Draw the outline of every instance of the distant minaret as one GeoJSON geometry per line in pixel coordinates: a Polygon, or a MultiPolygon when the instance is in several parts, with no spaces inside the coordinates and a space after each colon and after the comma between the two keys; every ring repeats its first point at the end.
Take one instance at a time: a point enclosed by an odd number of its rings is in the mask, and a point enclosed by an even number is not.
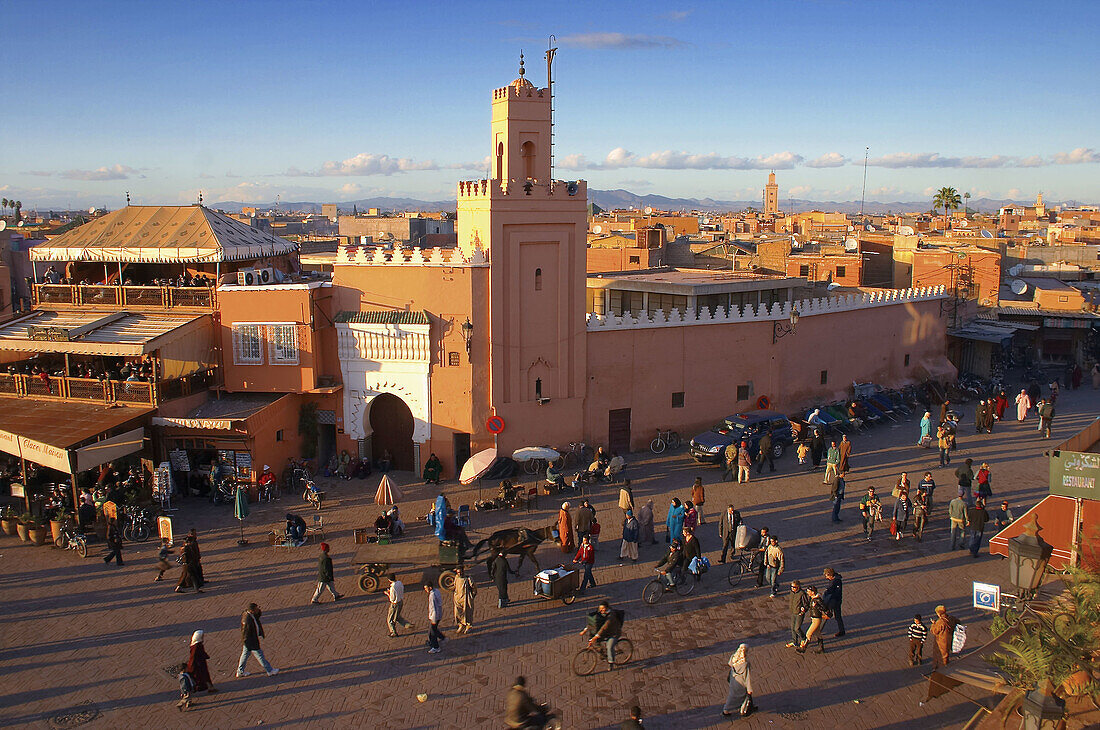
{"type": "Polygon", "coordinates": [[[778,187],[775,177],[775,172],[769,174],[768,182],[764,189],[764,214],[773,216],[778,214],[779,209],[778,187]]]}

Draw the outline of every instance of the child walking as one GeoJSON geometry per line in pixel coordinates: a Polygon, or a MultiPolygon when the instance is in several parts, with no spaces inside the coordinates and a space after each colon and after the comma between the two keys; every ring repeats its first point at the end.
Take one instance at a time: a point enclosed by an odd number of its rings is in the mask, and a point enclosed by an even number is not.
{"type": "Polygon", "coordinates": [[[158,554],[158,562],[157,567],[159,571],[158,576],[153,580],[156,582],[163,580],[163,575],[166,571],[171,569],[171,565],[168,559],[170,554],[169,542],[168,538],[162,538],[160,548],[158,554]]]}
{"type": "Polygon", "coordinates": [[[922,662],[923,644],[927,636],[927,628],[924,624],[920,614],[916,614],[912,622],[908,627],[907,635],[909,640],[909,661],[912,666],[919,666],[922,662]]]}
{"type": "Polygon", "coordinates": [[[806,463],[810,453],[810,445],[805,441],[801,441],[796,452],[799,464],[804,465],[806,463]]]}

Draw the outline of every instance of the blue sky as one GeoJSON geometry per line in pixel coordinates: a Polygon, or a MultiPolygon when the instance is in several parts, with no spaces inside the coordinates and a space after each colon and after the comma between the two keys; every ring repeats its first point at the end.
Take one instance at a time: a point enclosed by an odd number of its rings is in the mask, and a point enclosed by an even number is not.
{"type": "Polygon", "coordinates": [[[480,177],[488,150],[490,91],[515,78],[520,48],[527,53],[528,79],[542,83],[547,35],[556,34],[556,145],[559,177],[588,179],[594,188],[720,199],[756,199],[769,169],[777,169],[782,198],[859,199],[864,149],[869,146],[868,199],[925,200],[930,190],[947,184],[978,197],[1034,197],[1100,202],[1100,97],[1095,86],[1100,50],[1094,39],[1100,3],[840,1],[559,3],[485,2],[176,2],[5,0],[0,55],[0,192],[29,206],[122,206],[127,189],[136,203],[187,203],[203,188],[207,201],[348,200],[378,195],[453,199],[455,180],[480,177]]]}

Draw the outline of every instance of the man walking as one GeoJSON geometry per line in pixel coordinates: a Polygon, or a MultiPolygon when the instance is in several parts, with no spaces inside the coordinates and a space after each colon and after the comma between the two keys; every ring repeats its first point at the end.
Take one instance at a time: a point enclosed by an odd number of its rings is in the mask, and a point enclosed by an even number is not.
{"type": "Polygon", "coordinates": [[[832,614],[836,622],[838,631],[835,636],[839,637],[844,636],[845,632],[842,610],[843,592],[841,575],[829,566],[822,573],[828,582],[822,598],[823,602],[832,614]]]}
{"type": "Polygon", "coordinates": [[[840,475],[832,482],[830,499],[831,498],[833,505],[831,519],[833,523],[838,523],[842,521],[839,515],[846,488],[846,482],[844,477],[840,475]]]}
{"type": "Polygon", "coordinates": [[[974,474],[972,467],[973,459],[969,458],[965,460],[964,465],[959,467],[955,472],[960,490],[964,490],[963,493],[968,506],[973,504],[972,485],[974,474]]]}
{"type": "Polygon", "coordinates": [[[949,502],[948,511],[950,524],[951,546],[952,551],[960,547],[965,547],[966,541],[967,504],[963,497],[964,493],[964,489],[960,486],[957,496],[949,502]]]}
{"type": "Polygon", "coordinates": [[[583,595],[587,587],[590,585],[594,587],[597,585],[592,574],[592,569],[594,562],[595,552],[589,535],[585,535],[582,539],[581,544],[576,554],[573,559],[573,564],[581,564],[583,571],[583,577],[578,592],[583,595]]]}
{"type": "Polygon", "coordinates": [[[840,458],[838,466],[838,471],[840,476],[846,475],[850,469],[850,459],[852,446],[847,434],[844,434],[839,445],[839,450],[840,458]]]}
{"type": "Polygon", "coordinates": [[[768,527],[762,527],[759,534],[759,546],[754,550],[753,561],[753,568],[757,575],[757,586],[762,588],[765,584],[765,579],[766,565],[765,554],[770,544],[771,536],[768,527]]]}
{"type": "Polygon", "coordinates": [[[748,483],[749,481],[752,459],[747,440],[742,442],[738,452],[738,474],[737,483],[748,483]]]}
{"type": "Polygon", "coordinates": [[[786,644],[786,648],[793,648],[801,645],[805,638],[802,628],[809,603],[806,593],[802,589],[800,581],[796,580],[791,583],[790,594],[788,599],[790,619],[791,641],[786,644]]]}
{"type": "Polygon", "coordinates": [[[722,553],[719,562],[724,563],[731,548],[736,552],[736,537],[737,527],[743,522],[740,513],[735,509],[733,504],[728,505],[727,511],[719,520],[719,527],[720,537],[723,542],[722,553]]]}
{"type": "Polygon", "coordinates": [[[726,447],[724,451],[724,458],[726,466],[723,476],[723,481],[732,481],[736,475],[737,469],[737,460],[739,448],[736,441],[726,447]]]}
{"type": "Polygon", "coordinates": [[[823,484],[828,484],[831,478],[837,477],[839,473],[840,452],[836,441],[831,441],[826,456],[826,468],[823,479],[823,484]]]}
{"type": "Polygon", "coordinates": [[[415,626],[403,617],[402,612],[404,596],[404,587],[402,582],[397,579],[396,575],[391,573],[389,577],[390,585],[387,590],[389,605],[387,616],[387,622],[390,637],[398,637],[397,624],[400,623],[405,629],[411,629],[415,626]]]}
{"type": "Polygon", "coordinates": [[[236,675],[238,677],[244,677],[251,674],[245,670],[247,660],[250,655],[254,657],[269,676],[274,676],[279,670],[271,665],[264,655],[260,646],[260,638],[265,636],[260,618],[262,614],[261,610],[257,604],[251,603],[242,615],[241,621],[242,641],[243,647],[236,675]]]}
{"type": "Polygon", "coordinates": [[[122,535],[115,518],[110,518],[108,525],[106,540],[108,551],[104,559],[104,563],[108,564],[114,559],[118,566],[124,566],[122,555],[123,541],[122,535]]]}
{"type": "Polygon", "coordinates": [[[973,558],[978,558],[985,527],[989,520],[989,515],[985,507],[985,501],[983,497],[978,497],[974,506],[967,510],[967,524],[970,531],[971,539],[970,551],[973,558]]]}
{"type": "Polygon", "coordinates": [[[1038,411],[1040,422],[1039,430],[1044,431],[1044,437],[1048,439],[1051,437],[1052,422],[1055,415],[1055,408],[1054,401],[1050,400],[1042,403],[1038,411]]]}
{"type": "Polygon", "coordinates": [[[956,619],[948,614],[945,606],[940,605],[935,608],[936,618],[930,629],[934,640],[932,647],[932,670],[949,664],[954,631],[958,623],[956,619]]]}
{"type": "Polygon", "coordinates": [[[427,597],[427,605],[429,627],[427,642],[429,646],[428,653],[433,654],[440,653],[440,641],[446,638],[440,630],[439,625],[443,615],[442,599],[439,590],[431,583],[425,582],[423,586],[427,597]]]}
{"type": "Polygon", "coordinates": [[[329,554],[329,545],[323,541],[320,545],[321,553],[318,564],[318,584],[311,600],[311,604],[318,605],[323,591],[326,587],[333,596],[334,602],[339,600],[344,596],[336,592],[334,585],[334,577],[332,560],[329,554]]]}
{"type": "Polygon", "coordinates": [[[915,501],[913,499],[913,534],[917,541],[921,542],[923,538],[923,532],[926,525],[928,512],[927,499],[926,493],[918,490],[915,501]]]}
{"type": "Polygon", "coordinates": [[[581,540],[590,534],[591,530],[591,526],[595,517],[595,510],[589,502],[586,498],[576,512],[575,523],[577,538],[581,540]]]}
{"type": "Polygon", "coordinates": [[[774,537],[770,537],[770,543],[765,552],[766,578],[767,582],[771,585],[771,592],[769,597],[777,597],[779,588],[779,580],[785,568],[784,553],[779,544],[778,538],[774,537]]]}
{"type": "Polygon", "coordinates": [[[507,607],[509,603],[508,588],[508,575],[510,568],[506,557],[503,552],[497,551],[496,555],[493,559],[490,565],[490,573],[498,593],[498,608],[502,608],[507,607]]]}
{"type": "Polygon", "coordinates": [[[917,486],[918,495],[923,493],[926,497],[926,508],[930,511],[933,504],[933,497],[936,484],[931,472],[925,472],[923,477],[917,486]]]}
{"type": "Polygon", "coordinates": [[[474,599],[477,593],[477,589],[473,580],[466,575],[462,566],[456,566],[455,571],[455,578],[453,594],[455,619],[457,626],[456,633],[463,634],[468,633],[471,628],[474,615],[474,599]]]}
{"type": "Polygon", "coordinates": [[[628,509],[623,522],[622,533],[622,541],[620,551],[620,561],[628,557],[635,564],[638,559],[638,548],[639,534],[640,530],[638,520],[633,516],[633,511],[628,509]]]}
{"type": "Polygon", "coordinates": [[[866,536],[866,540],[870,541],[873,533],[875,521],[879,518],[881,511],[881,503],[876,494],[874,487],[869,487],[866,495],[861,499],[859,507],[863,522],[863,528],[866,536]]]}
{"type": "Polygon", "coordinates": [[[769,465],[771,474],[775,472],[773,448],[773,439],[771,430],[769,428],[762,436],[758,444],[757,465],[757,473],[761,475],[765,462],[769,465]]]}

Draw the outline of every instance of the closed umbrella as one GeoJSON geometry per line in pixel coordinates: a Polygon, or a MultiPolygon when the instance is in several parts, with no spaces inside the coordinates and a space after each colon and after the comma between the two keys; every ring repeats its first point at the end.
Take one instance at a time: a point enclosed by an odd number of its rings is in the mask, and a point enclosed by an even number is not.
{"type": "Polygon", "coordinates": [[[246,545],[248,541],[244,538],[243,529],[243,520],[249,515],[248,499],[246,490],[238,485],[235,493],[234,500],[234,517],[239,520],[240,528],[240,537],[237,543],[240,547],[246,545]]]}
{"type": "Polygon", "coordinates": [[[374,499],[375,504],[382,505],[394,505],[403,497],[399,489],[390,478],[388,474],[382,477],[374,499]]]}

